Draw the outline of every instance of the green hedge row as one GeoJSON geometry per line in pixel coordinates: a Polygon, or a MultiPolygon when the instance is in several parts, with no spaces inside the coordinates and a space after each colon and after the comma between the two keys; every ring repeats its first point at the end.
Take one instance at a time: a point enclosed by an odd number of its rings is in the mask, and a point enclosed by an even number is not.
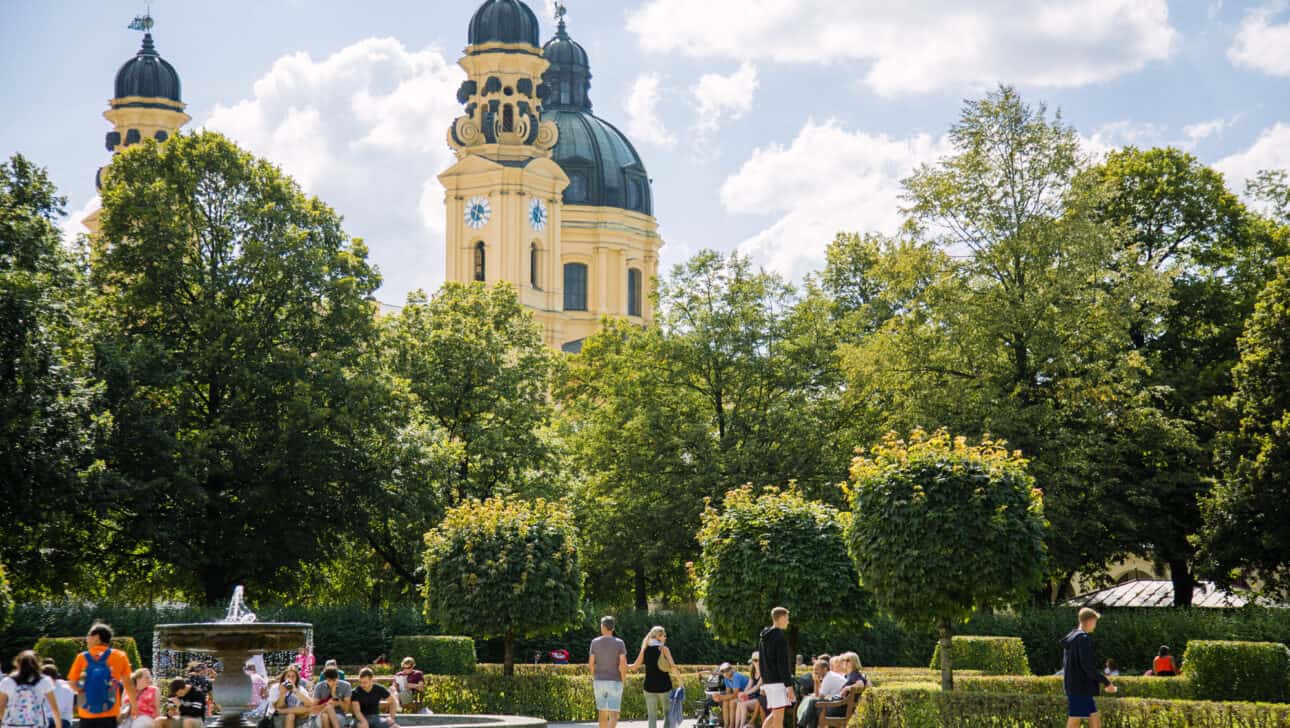
{"type": "MultiPolygon", "coordinates": [[[[857,728],[966,728],[987,725],[997,728],[1059,728],[1066,724],[1067,703],[1064,697],[1049,695],[1002,694],[964,691],[942,692],[936,686],[903,686],[899,687],[876,687],[866,690],[851,726],[857,728]]],[[[1105,728],[1282,728],[1290,725],[1290,705],[1278,704],[1153,700],[1130,698],[1100,698],[1097,704],[1105,728]]]]}
{"type": "Polygon", "coordinates": [[[414,659],[418,669],[427,674],[454,675],[468,675],[474,673],[476,668],[475,642],[471,637],[419,635],[416,636],[398,636],[393,639],[391,662],[396,663],[409,656],[414,659]]]}
{"type": "Polygon", "coordinates": [[[1193,686],[1197,698],[1215,700],[1240,700],[1285,702],[1290,701],[1290,649],[1279,643],[1194,640],[1188,644],[1184,659],[1186,674],[1193,686]]]}
{"type": "MultiPolygon", "coordinates": [[[[67,675],[77,655],[87,649],[84,637],[41,637],[32,648],[39,657],[53,660],[62,674],[67,675]]],[[[136,642],[132,637],[113,637],[112,646],[125,652],[133,669],[143,665],[136,642]]]]}
{"type": "MultiPolygon", "coordinates": [[[[1064,696],[1063,678],[1059,676],[961,676],[956,670],[955,687],[957,691],[1003,694],[1020,694],[1064,696]]],[[[1116,696],[1168,700],[1191,700],[1198,699],[1191,683],[1186,677],[1161,677],[1121,676],[1112,679],[1118,688],[1116,696]]]]}
{"type": "MultiPolygon", "coordinates": [[[[953,668],[975,669],[991,675],[1030,675],[1030,670],[1024,645],[1019,637],[989,637],[960,635],[952,637],[953,668]]],[[[941,646],[938,640],[929,668],[939,670],[941,657],[941,646]]]]}
{"type": "MultiPolygon", "coordinates": [[[[513,714],[539,717],[552,722],[596,720],[597,714],[590,676],[553,673],[518,675],[510,678],[494,673],[477,673],[469,676],[428,675],[424,704],[436,713],[471,714],[513,714]]],[[[620,717],[624,720],[640,720],[646,717],[643,689],[643,675],[630,675],[624,689],[620,717]]],[[[686,676],[686,691],[690,701],[701,695],[702,687],[696,674],[686,676]]]]}

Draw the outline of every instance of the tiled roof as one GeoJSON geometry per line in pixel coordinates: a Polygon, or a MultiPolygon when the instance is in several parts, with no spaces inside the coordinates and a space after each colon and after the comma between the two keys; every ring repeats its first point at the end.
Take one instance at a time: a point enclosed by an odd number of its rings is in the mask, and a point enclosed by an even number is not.
{"type": "MultiPolygon", "coordinates": [[[[1144,580],[1128,581],[1108,588],[1079,595],[1065,602],[1063,606],[1112,608],[1117,607],[1168,607],[1173,605],[1174,590],[1171,580],[1144,580]]],[[[1283,606],[1246,593],[1229,592],[1218,588],[1213,582],[1198,581],[1194,587],[1192,606],[1210,608],[1238,608],[1253,603],[1263,606],[1283,606]]]]}

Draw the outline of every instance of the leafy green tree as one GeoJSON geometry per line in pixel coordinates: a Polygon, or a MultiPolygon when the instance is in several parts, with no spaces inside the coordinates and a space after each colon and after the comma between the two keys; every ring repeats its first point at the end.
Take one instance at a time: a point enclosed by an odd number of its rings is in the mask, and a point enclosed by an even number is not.
{"type": "Polygon", "coordinates": [[[502,637],[505,641],[504,674],[513,675],[515,639],[558,631],[577,623],[583,590],[583,578],[577,546],[578,537],[569,512],[561,505],[540,499],[534,501],[494,498],[486,501],[468,500],[449,510],[441,524],[425,535],[425,589],[427,616],[448,631],[486,638],[502,637]]]}
{"type": "Polygon", "coordinates": [[[931,434],[916,430],[907,442],[891,434],[853,464],[851,493],[852,519],[846,535],[851,555],[864,585],[875,594],[880,605],[910,627],[937,626],[940,636],[942,689],[952,690],[952,638],[954,625],[965,620],[973,610],[988,609],[1021,601],[1044,580],[1046,554],[1043,500],[1027,470],[1027,462],[1017,453],[1010,453],[1003,442],[986,439],[979,445],[969,445],[963,437],[952,439],[944,430],[931,434]]]}
{"type": "Polygon", "coordinates": [[[826,266],[820,276],[822,288],[835,305],[835,315],[842,319],[840,336],[846,343],[855,343],[880,329],[888,320],[907,311],[946,269],[947,257],[925,239],[892,238],[871,234],[839,233],[826,250],[826,266]]]}
{"type": "Polygon", "coordinates": [[[699,596],[705,601],[707,625],[720,640],[749,641],[768,625],[770,609],[778,605],[789,609],[793,616],[788,635],[791,653],[796,653],[799,633],[863,622],[867,601],[848,558],[844,530],[847,520],[832,507],[808,500],[797,493],[771,490],[759,494],[750,485],[727,493],[721,509],[710,507],[703,512],[703,522],[698,538],[703,553],[696,567],[699,596]]]}
{"type": "Polygon", "coordinates": [[[14,609],[14,601],[11,587],[8,581],[4,566],[0,563],[0,630],[7,628],[11,622],[14,609]]]}
{"type": "Polygon", "coordinates": [[[1218,580],[1229,584],[1245,573],[1259,579],[1268,591],[1284,598],[1290,594],[1290,462],[1290,259],[1280,260],[1277,275],[1262,292],[1240,343],[1241,358],[1233,372],[1235,390],[1226,407],[1233,428],[1221,435],[1218,449],[1224,475],[1204,505],[1203,555],[1211,561],[1218,580]]]}
{"type": "Polygon", "coordinates": [[[188,579],[183,585],[210,602],[222,601],[237,582],[265,592],[290,590],[301,564],[313,561],[332,533],[353,527],[352,489],[368,488],[376,479],[367,449],[375,402],[388,396],[382,380],[367,369],[363,354],[376,342],[376,310],[369,298],[380,282],[361,241],[345,235],[339,215],[315,198],[308,198],[272,164],[253,157],[216,133],[173,136],[165,145],[142,143],[117,156],[104,179],[102,226],[92,267],[97,365],[114,419],[107,461],[124,483],[115,516],[121,525],[117,553],[174,566],[188,579]]]}
{"type": "Polygon", "coordinates": [[[1250,196],[1268,205],[1271,215],[1283,225],[1290,225],[1290,173],[1285,170],[1263,170],[1248,185],[1247,192],[1250,196]]]}
{"type": "Polygon", "coordinates": [[[0,501],[0,520],[15,529],[0,544],[0,562],[8,564],[22,598],[41,599],[64,595],[98,540],[88,536],[89,514],[113,499],[101,486],[101,470],[96,463],[96,447],[104,429],[98,401],[99,390],[90,376],[81,315],[85,288],[82,262],[73,248],[64,246],[56,220],[63,215],[63,203],[45,171],[19,154],[0,164],[0,481],[5,495],[0,501]]]}

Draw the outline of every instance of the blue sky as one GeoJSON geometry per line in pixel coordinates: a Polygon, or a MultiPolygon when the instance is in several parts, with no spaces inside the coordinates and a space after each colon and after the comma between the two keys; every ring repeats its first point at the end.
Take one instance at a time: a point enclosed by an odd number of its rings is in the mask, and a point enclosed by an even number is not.
{"type": "MultiPolygon", "coordinates": [[[[568,0],[570,32],[591,54],[595,111],[631,136],[654,181],[655,208],[666,242],[664,264],[676,263],[703,247],[741,251],[794,279],[820,266],[825,246],[837,229],[891,231],[899,222],[899,181],[914,165],[945,153],[944,134],[963,102],[1000,83],[1015,84],[1027,99],[1057,108],[1085,137],[1090,155],[1125,143],[1181,145],[1224,172],[1235,190],[1257,169],[1290,167],[1290,1],[1205,0],[754,0],[568,0]]],[[[437,287],[443,271],[442,193],[434,176],[452,160],[443,135],[459,109],[454,98],[467,23],[480,0],[219,0],[153,0],[156,47],[180,72],[192,125],[220,130],[276,163],[346,216],[348,232],[366,239],[386,281],[379,297],[398,303],[410,289],[437,287]]],[[[144,7],[142,0],[0,0],[0,155],[19,151],[50,169],[76,219],[94,204],[93,171],[106,161],[104,112],[116,69],[138,49],[139,35],[125,27],[144,7]]],[[[531,0],[549,38],[551,0],[531,0]]]]}

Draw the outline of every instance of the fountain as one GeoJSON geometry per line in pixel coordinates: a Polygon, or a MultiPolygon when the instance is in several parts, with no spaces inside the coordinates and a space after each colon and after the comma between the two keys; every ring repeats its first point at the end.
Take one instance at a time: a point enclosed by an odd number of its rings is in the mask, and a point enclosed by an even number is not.
{"type": "Polygon", "coordinates": [[[251,696],[251,681],[242,668],[253,656],[274,653],[286,654],[289,661],[299,647],[304,647],[307,653],[312,653],[312,625],[307,623],[258,622],[254,613],[248,609],[243,600],[243,588],[237,585],[224,619],[216,622],[157,625],[154,634],[154,669],[159,679],[182,674],[184,667],[180,660],[162,658],[163,652],[195,653],[222,663],[223,669],[213,683],[213,699],[226,710],[241,711],[246,709],[251,696]]]}

